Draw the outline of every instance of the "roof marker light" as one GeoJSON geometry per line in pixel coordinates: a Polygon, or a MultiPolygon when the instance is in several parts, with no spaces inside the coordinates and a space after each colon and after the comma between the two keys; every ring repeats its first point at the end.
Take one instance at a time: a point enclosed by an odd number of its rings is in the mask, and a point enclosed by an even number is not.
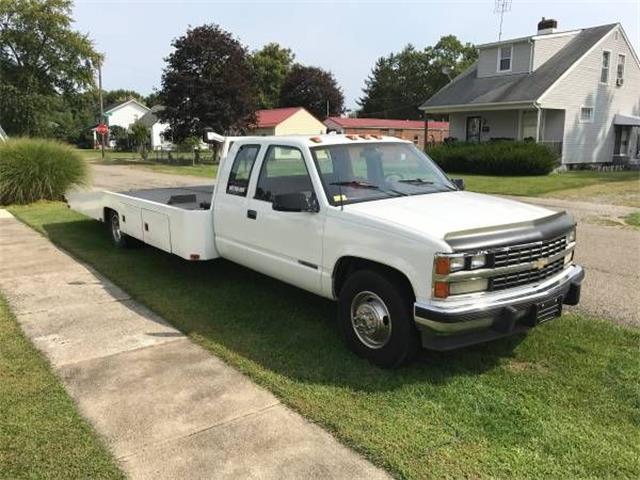
{"type": "Polygon", "coordinates": [[[371,138],[372,137],[368,134],[362,134],[358,136],[361,136],[359,137],[366,140],[370,140],[371,138]]]}
{"type": "Polygon", "coordinates": [[[313,137],[311,137],[310,140],[311,141],[315,143],[320,143],[322,142],[322,138],[317,136],[313,137]]]}
{"type": "Polygon", "coordinates": [[[357,140],[358,138],[358,136],[356,135],[346,135],[346,139],[347,138],[351,140],[357,140]]]}

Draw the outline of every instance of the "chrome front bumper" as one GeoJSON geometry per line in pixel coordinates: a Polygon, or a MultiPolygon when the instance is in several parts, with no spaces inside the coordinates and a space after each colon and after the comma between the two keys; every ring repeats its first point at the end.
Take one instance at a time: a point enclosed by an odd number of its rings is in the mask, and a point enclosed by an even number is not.
{"type": "Polygon", "coordinates": [[[423,345],[427,348],[439,350],[446,350],[482,342],[525,331],[543,321],[560,315],[563,304],[576,305],[579,301],[581,283],[585,275],[582,266],[572,265],[556,277],[524,292],[508,296],[503,295],[490,300],[479,296],[466,302],[457,301],[453,302],[445,301],[430,304],[414,303],[414,318],[417,326],[422,334],[423,345]]]}

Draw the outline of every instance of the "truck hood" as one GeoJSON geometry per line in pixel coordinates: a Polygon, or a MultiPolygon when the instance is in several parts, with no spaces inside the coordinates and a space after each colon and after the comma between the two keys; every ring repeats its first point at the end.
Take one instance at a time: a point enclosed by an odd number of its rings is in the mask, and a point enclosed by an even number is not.
{"type": "Polygon", "coordinates": [[[403,229],[444,240],[454,235],[488,232],[516,226],[522,226],[555,214],[550,210],[503,198],[463,191],[456,191],[392,198],[346,205],[343,210],[357,216],[377,220],[387,224],[394,224],[403,229]]]}

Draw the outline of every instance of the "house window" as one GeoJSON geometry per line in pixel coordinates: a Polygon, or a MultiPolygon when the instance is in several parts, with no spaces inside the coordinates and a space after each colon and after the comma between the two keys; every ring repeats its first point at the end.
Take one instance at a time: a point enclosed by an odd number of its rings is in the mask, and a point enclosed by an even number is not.
{"type": "Polygon", "coordinates": [[[621,85],[623,84],[624,78],[624,73],[626,56],[623,54],[619,54],[618,56],[618,60],[616,74],[616,84],[620,86],[621,85]]]}
{"type": "Polygon", "coordinates": [[[593,107],[581,107],[580,114],[580,122],[585,123],[589,123],[593,121],[594,110],[593,107]]]}
{"type": "Polygon", "coordinates": [[[600,83],[608,83],[609,75],[610,62],[611,52],[607,51],[602,51],[602,59],[601,74],[600,83]]]}
{"type": "Polygon", "coordinates": [[[512,50],[513,50],[512,45],[507,46],[503,46],[499,48],[498,53],[498,71],[502,72],[511,70],[512,50]]]}

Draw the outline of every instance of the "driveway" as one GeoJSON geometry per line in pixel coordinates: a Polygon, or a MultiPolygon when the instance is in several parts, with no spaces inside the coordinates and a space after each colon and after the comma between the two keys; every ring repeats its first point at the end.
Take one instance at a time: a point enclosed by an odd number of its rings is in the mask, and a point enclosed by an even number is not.
{"type": "MultiPolygon", "coordinates": [[[[616,323],[640,327],[640,292],[637,287],[640,283],[640,230],[627,227],[604,225],[635,210],[631,208],[612,205],[532,197],[512,197],[513,199],[542,206],[554,210],[567,210],[575,217],[579,224],[578,233],[578,245],[576,251],[576,261],[586,268],[587,275],[583,285],[581,304],[575,309],[587,314],[612,320],[616,323]]],[[[118,165],[109,166],[93,164],[93,188],[119,191],[137,188],[147,188],[206,184],[214,181],[201,177],[161,173],[135,167],[118,165]]]]}

